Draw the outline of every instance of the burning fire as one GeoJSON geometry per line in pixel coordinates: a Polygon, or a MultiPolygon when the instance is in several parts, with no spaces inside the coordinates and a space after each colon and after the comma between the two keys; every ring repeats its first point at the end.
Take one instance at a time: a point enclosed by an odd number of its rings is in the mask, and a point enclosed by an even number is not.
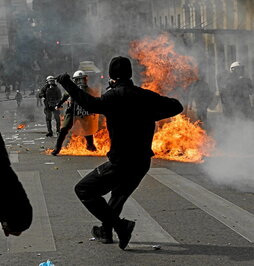
{"type": "Polygon", "coordinates": [[[174,50],[174,43],[169,40],[168,34],[162,34],[156,39],[148,38],[142,39],[144,40],[133,41],[130,46],[131,47],[129,52],[132,58],[136,59],[139,63],[145,67],[143,74],[143,82],[142,87],[162,94],[167,94],[175,88],[180,87],[185,88],[198,79],[198,69],[196,63],[192,57],[182,55],[178,53],[174,50]]]}
{"type": "MultiPolygon", "coordinates": [[[[146,68],[143,73],[144,81],[141,87],[166,95],[170,92],[174,92],[175,88],[180,87],[185,89],[198,78],[198,69],[193,58],[179,54],[174,49],[174,45],[166,35],[161,35],[156,39],[146,38],[142,40],[131,42],[130,55],[146,68]]],[[[215,142],[206,133],[200,126],[200,121],[191,123],[189,118],[183,115],[176,116],[164,121],[155,134],[152,146],[156,158],[186,162],[202,162],[204,156],[208,156],[215,146],[215,142]]],[[[93,152],[86,150],[86,139],[82,136],[76,136],[72,135],[69,144],[61,150],[60,154],[65,155],[80,155],[103,156],[109,151],[110,143],[108,133],[106,129],[102,129],[95,134],[94,141],[97,151],[93,152]]]]}
{"type": "Polygon", "coordinates": [[[110,141],[107,130],[104,128],[97,132],[94,136],[94,143],[97,149],[97,151],[90,151],[86,149],[86,139],[82,136],[78,136],[72,135],[70,141],[67,145],[67,146],[62,148],[60,152],[61,155],[76,155],[97,156],[105,156],[106,154],[109,150],[110,145],[110,141]]]}
{"type": "Polygon", "coordinates": [[[205,130],[202,129],[199,125],[200,122],[191,123],[189,118],[183,115],[178,115],[170,119],[170,122],[164,123],[155,134],[154,137],[152,147],[156,158],[160,158],[165,159],[186,162],[203,162],[203,156],[210,156],[210,151],[214,148],[215,144],[214,140],[206,134],[205,130]]]}
{"type": "Polygon", "coordinates": [[[24,124],[19,124],[17,127],[18,130],[25,128],[27,126],[24,124]]]}

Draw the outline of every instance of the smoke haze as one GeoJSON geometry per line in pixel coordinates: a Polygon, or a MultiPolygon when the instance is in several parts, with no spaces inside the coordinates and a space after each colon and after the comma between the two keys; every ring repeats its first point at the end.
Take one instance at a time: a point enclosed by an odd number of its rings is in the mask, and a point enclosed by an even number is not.
{"type": "MultiPolygon", "coordinates": [[[[1,56],[8,82],[13,82],[14,76],[21,85],[21,92],[31,84],[37,89],[42,85],[47,75],[56,74],[60,72],[72,72],[77,69],[80,61],[93,60],[107,78],[108,65],[111,58],[116,55],[129,56],[129,42],[148,36],[152,38],[163,32],[170,35],[170,40],[174,41],[177,51],[183,55],[194,56],[198,63],[200,72],[205,75],[210,87],[211,91],[219,93],[220,85],[217,81],[217,76],[227,69],[228,72],[231,62],[238,60],[244,64],[247,76],[252,77],[254,72],[253,60],[253,54],[249,47],[254,37],[248,33],[237,36],[233,33],[223,34],[206,34],[203,39],[199,33],[194,37],[190,34],[173,34],[165,25],[165,16],[168,15],[168,24],[171,18],[169,14],[167,1],[153,1],[153,7],[149,6],[150,1],[118,1],[114,0],[102,1],[64,1],[34,0],[33,12],[22,10],[18,13],[12,12],[11,24],[15,25],[12,32],[16,32],[15,54],[9,52],[1,56]],[[157,21],[157,29],[153,24],[155,17],[157,21]],[[57,48],[56,41],[60,41],[61,45],[57,48]],[[161,16],[162,26],[158,25],[161,16]],[[35,70],[38,63],[40,70],[35,70]],[[206,51],[205,43],[209,44],[206,51]]],[[[254,165],[253,161],[254,141],[254,122],[250,120],[239,119],[231,120],[222,119],[220,100],[212,112],[208,114],[212,134],[217,142],[217,153],[206,161],[201,167],[215,183],[246,191],[254,191],[254,165]]],[[[207,1],[207,19],[195,28],[213,29],[217,27],[222,28],[243,30],[252,26],[246,24],[247,6],[237,1],[239,11],[237,21],[233,21],[234,12],[233,5],[228,5],[228,9],[225,15],[228,22],[225,27],[223,13],[223,1],[207,1]],[[217,16],[217,21],[213,20],[217,16]]],[[[141,86],[140,74],[143,68],[133,59],[133,74],[134,82],[141,86]]],[[[191,22],[196,17],[190,12],[189,22],[179,25],[179,29],[191,27],[191,22]]],[[[106,77],[103,86],[108,85],[106,77]]],[[[27,0],[30,5],[32,0],[27,0]]]]}
{"type": "Polygon", "coordinates": [[[249,120],[235,119],[234,121],[230,120],[220,121],[213,125],[214,132],[214,136],[217,142],[217,147],[215,153],[210,157],[206,159],[204,164],[201,167],[213,182],[220,185],[228,186],[234,189],[247,192],[254,192],[254,141],[253,135],[254,129],[254,122],[249,120]]]}

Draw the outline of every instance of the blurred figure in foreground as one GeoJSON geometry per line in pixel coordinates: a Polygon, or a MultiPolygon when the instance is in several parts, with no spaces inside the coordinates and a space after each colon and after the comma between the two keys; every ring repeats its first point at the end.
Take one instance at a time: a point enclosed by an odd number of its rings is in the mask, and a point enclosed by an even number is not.
{"type": "Polygon", "coordinates": [[[96,168],[82,179],[75,187],[76,194],[84,205],[96,218],[102,222],[102,226],[93,226],[92,233],[94,237],[103,243],[113,243],[112,234],[112,229],[114,229],[119,239],[119,247],[124,250],[129,242],[135,225],[134,221],[119,218],[125,202],[137,187],[146,174],[150,167],[151,158],[154,154],[151,148],[155,127],[155,122],[162,119],[174,116],[182,112],[183,108],[179,101],[175,99],[162,96],[152,91],[143,89],[134,85],[131,79],[132,75],[132,69],[130,60],[128,58],[119,56],[112,59],[109,66],[110,88],[100,97],[94,97],[83,91],[71,80],[69,75],[65,74],[58,76],[57,80],[77,103],[91,113],[96,113],[105,115],[111,143],[110,151],[107,154],[109,160],[96,168]],[[111,196],[108,203],[103,196],[111,191],[111,196]]]}
{"type": "Polygon", "coordinates": [[[14,171],[13,171],[3,139],[0,132],[0,164],[2,172],[0,180],[0,221],[3,229],[6,236],[13,235],[17,236],[30,227],[32,220],[32,207],[22,185],[19,181],[17,176],[14,171]]]}
{"type": "MultiPolygon", "coordinates": [[[[79,120],[80,131],[84,136],[86,140],[86,149],[92,151],[96,151],[96,148],[94,144],[93,135],[97,131],[98,127],[98,119],[96,119],[95,115],[90,113],[79,105],[72,99],[68,93],[65,93],[62,98],[60,102],[58,103],[57,108],[60,109],[63,103],[67,101],[70,97],[69,107],[68,105],[64,119],[63,125],[60,130],[60,132],[58,136],[56,145],[54,149],[51,154],[55,156],[60,152],[61,148],[66,136],[77,120],[79,120]],[[94,122],[97,123],[97,125],[94,125],[94,122]]],[[[81,70],[77,70],[73,75],[73,80],[78,87],[82,90],[86,92],[91,94],[90,89],[87,84],[88,77],[85,72],[81,70]]]]}
{"type": "Polygon", "coordinates": [[[58,135],[60,131],[60,111],[56,109],[57,104],[58,104],[61,99],[62,94],[60,89],[56,84],[55,78],[52,76],[48,76],[46,79],[46,84],[41,90],[39,94],[39,98],[44,98],[44,104],[45,106],[44,111],[46,118],[46,123],[48,131],[49,132],[45,135],[48,137],[52,137],[53,136],[52,123],[52,115],[53,113],[56,123],[56,131],[58,135]]]}

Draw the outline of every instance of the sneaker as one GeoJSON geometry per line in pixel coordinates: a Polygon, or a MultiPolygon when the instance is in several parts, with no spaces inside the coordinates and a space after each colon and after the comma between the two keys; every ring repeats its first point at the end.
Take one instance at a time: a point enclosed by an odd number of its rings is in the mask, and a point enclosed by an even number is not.
{"type": "Polygon", "coordinates": [[[56,156],[57,156],[58,153],[59,155],[60,149],[54,149],[51,153],[51,155],[56,156]]]}
{"type": "Polygon", "coordinates": [[[93,226],[92,230],[91,232],[94,237],[99,241],[105,244],[109,244],[113,243],[112,232],[112,230],[107,230],[107,232],[103,226],[97,227],[99,226],[93,226]]]}
{"type": "Polygon", "coordinates": [[[134,221],[130,221],[125,219],[122,219],[114,228],[118,236],[119,240],[119,247],[124,250],[128,244],[131,238],[131,235],[133,230],[135,226],[135,222],[134,221]]]}
{"type": "Polygon", "coordinates": [[[46,134],[46,137],[52,137],[53,135],[53,133],[50,133],[50,132],[46,134]]]}

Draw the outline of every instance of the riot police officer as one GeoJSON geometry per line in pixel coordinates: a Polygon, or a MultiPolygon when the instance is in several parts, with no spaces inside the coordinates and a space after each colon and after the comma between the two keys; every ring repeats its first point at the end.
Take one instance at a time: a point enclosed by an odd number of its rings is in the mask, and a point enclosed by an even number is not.
{"type": "MultiPolygon", "coordinates": [[[[98,125],[94,125],[94,122],[98,121],[93,119],[96,114],[90,114],[83,108],[79,105],[70,97],[70,101],[66,110],[64,121],[57,139],[57,142],[55,147],[51,154],[55,156],[60,152],[63,142],[70,129],[75,125],[75,121],[79,119],[79,125],[80,127],[84,124],[86,125],[83,129],[82,132],[86,139],[86,148],[91,151],[96,151],[96,147],[95,147],[93,139],[93,135],[97,130],[98,125]]],[[[89,88],[87,84],[87,80],[88,78],[85,72],[81,70],[77,70],[73,75],[73,80],[80,89],[86,92],[91,93],[89,88]]],[[[62,104],[68,100],[69,95],[66,91],[61,100],[57,105],[58,109],[61,108],[62,104]]],[[[81,130],[82,128],[78,129],[81,130]]]]}
{"type": "Polygon", "coordinates": [[[252,109],[250,97],[253,93],[253,88],[252,81],[245,75],[244,70],[244,66],[240,62],[236,61],[231,64],[230,69],[230,74],[229,74],[225,84],[225,88],[222,93],[223,97],[224,97],[222,103],[223,111],[226,117],[233,118],[239,117],[242,118],[251,118],[252,109]]]}
{"type": "Polygon", "coordinates": [[[52,113],[53,113],[56,123],[56,130],[58,134],[60,131],[60,111],[55,108],[60,100],[62,95],[60,88],[56,85],[56,82],[54,77],[49,75],[46,79],[46,84],[41,90],[39,94],[39,98],[44,98],[44,106],[45,104],[44,112],[46,116],[46,121],[48,132],[46,135],[47,137],[51,137],[53,136],[52,123],[52,113]]]}

